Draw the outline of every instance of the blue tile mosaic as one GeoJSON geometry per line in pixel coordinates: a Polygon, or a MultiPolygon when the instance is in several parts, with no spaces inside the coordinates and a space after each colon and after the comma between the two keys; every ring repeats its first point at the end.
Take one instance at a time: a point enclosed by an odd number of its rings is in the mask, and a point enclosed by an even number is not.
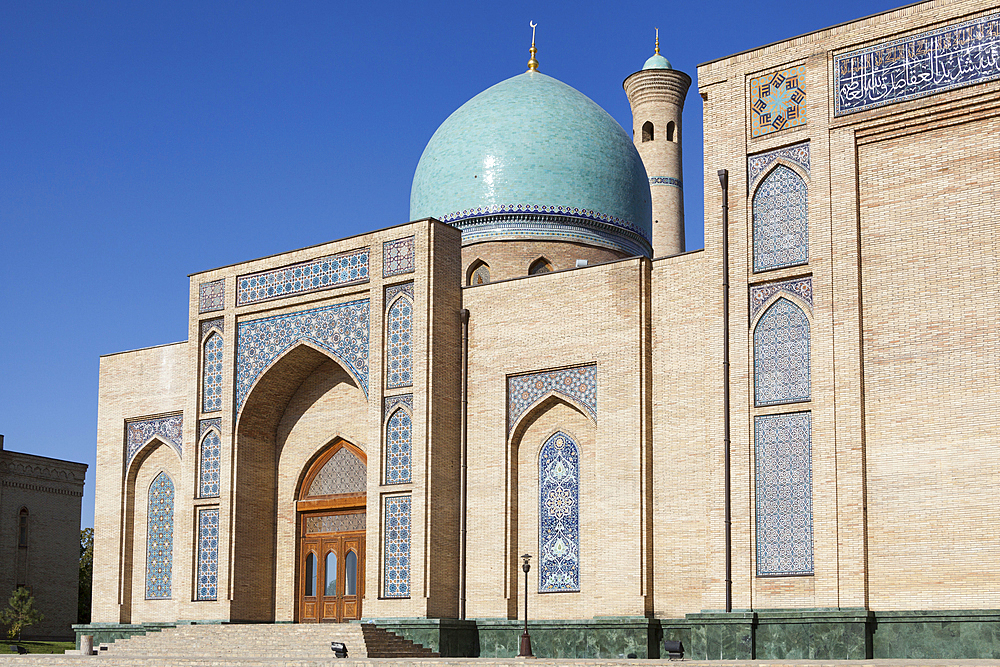
{"type": "Polygon", "coordinates": [[[222,404],[223,356],[223,338],[219,333],[213,332],[206,340],[203,347],[202,411],[207,413],[221,410],[222,404]]]}
{"type": "Polygon", "coordinates": [[[214,428],[221,434],[222,431],[221,426],[221,417],[214,417],[216,418],[203,419],[199,421],[198,428],[198,439],[200,440],[210,428],[214,428]]]}
{"type": "Polygon", "coordinates": [[[411,479],[412,431],[412,422],[410,414],[402,408],[397,408],[386,423],[385,448],[385,470],[384,483],[388,485],[410,483],[411,479]]]}
{"type": "Polygon", "coordinates": [[[401,394],[399,395],[385,397],[383,403],[384,407],[383,414],[383,420],[387,419],[390,413],[398,406],[405,406],[412,415],[413,408],[413,394],[401,394]]]}
{"type": "Polygon", "coordinates": [[[756,562],[756,571],[759,576],[792,575],[812,574],[814,570],[811,455],[811,413],[803,413],[755,416],[756,562]]]}
{"type": "Polygon", "coordinates": [[[811,173],[810,143],[808,141],[799,144],[778,149],[764,153],[748,156],[747,160],[748,180],[748,191],[752,191],[757,180],[768,171],[771,166],[780,159],[786,160],[801,167],[807,174],[811,173]]]}
{"type": "Polygon", "coordinates": [[[808,262],[808,193],[806,184],[798,174],[784,165],[779,165],[762,181],[753,196],[753,264],[755,272],[802,264],[808,262]]]}
{"type": "Polygon", "coordinates": [[[810,277],[806,277],[759,285],[750,287],[749,308],[749,319],[751,323],[764,304],[775,294],[790,294],[804,301],[811,309],[813,305],[812,281],[810,277]]]}
{"type": "Polygon", "coordinates": [[[199,456],[199,498],[216,498],[220,496],[221,439],[219,433],[214,429],[210,429],[207,435],[201,440],[199,456]]]}
{"type": "Polygon", "coordinates": [[[209,332],[214,330],[224,334],[224,317],[218,317],[212,319],[201,321],[199,329],[199,339],[203,341],[209,332]]]}
{"type": "Polygon", "coordinates": [[[580,588],[580,547],[579,506],[580,454],[576,443],[565,433],[557,432],[548,439],[542,448],[539,457],[539,577],[538,589],[540,593],[557,592],[578,592],[580,588]]]}
{"type": "Polygon", "coordinates": [[[171,599],[172,565],[172,553],[174,526],[174,484],[166,472],[160,472],[149,486],[147,510],[147,534],[145,599],[171,599]]]}
{"type": "Polygon", "coordinates": [[[805,68],[802,64],[752,78],[750,82],[751,137],[755,138],[784,129],[805,125],[807,121],[805,102],[806,93],[803,84],[805,68]]]}
{"type": "Polygon", "coordinates": [[[412,386],[413,382],[412,368],[413,364],[413,351],[412,347],[413,329],[413,302],[409,296],[401,293],[389,305],[387,317],[386,338],[386,387],[390,389],[395,388],[412,386]]]}
{"type": "Polygon", "coordinates": [[[365,282],[369,281],[369,249],[365,248],[336,255],[327,256],[293,265],[246,275],[239,276],[237,284],[237,305],[240,306],[303,293],[365,282]]]}
{"type": "Polygon", "coordinates": [[[1000,78],[1000,14],[993,14],[839,55],[834,58],[835,87],[835,116],[841,116],[1000,78]]]}
{"type": "Polygon", "coordinates": [[[384,304],[387,306],[391,304],[394,298],[401,293],[408,295],[412,300],[414,297],[414,287],[412,282],[397,285],[389,286],[385,288],[384,304]]]}
{"type": "Polygon", "coordinates": [[[383,544],[384,561],[383,566],[383,595],[387,598],[410,598],[410,586],[411,560],[410,556],[411,536],[411,497],[406,495],[384,497],[383,544]]]}
{"type": "MultiPolygon", "coordinates": [[[[577,243],[584,243],[619,250],[631,256],[651,256],[651,245],[642,235],[629,229],[621,229],[612,224],[586,218],[581,216],[525,213],[508,213],[489,215],[473,216],[449,223],[462,231],[463,245],[492,241],[502,241],[526,239],[563,241],[577,243]]],[[[506,208],[515,209],[529,207],[512,205],[506,208]]]]}
{"type": "Polygon", "coordinates": [[[754,370],[755,406],[762,406],[810,400],[811,383],[810,374],[810,327],[808,318],[798,306],[784,298],[780,298],[765,310],[754,329],[754,370]]]}
{"type": "Polygon", "coordinates": [[[217,507],[210,509],[199,509],[198,514],[198,545],[197,568],[197,590],[196,599],[200,601],[218,600],[219,531],[219,523],[220,511],[217,507]]]}
{"type": "Polygon", "coordinates": [[[183,414],[175,414],[167,416],[137,420],[130,420],[126,422],[126,467],[130,464],[137,453],[150,439],[156,437],[174,448],[178,455],[183,455],[183,414]]]}
{"type": "Polygon", "coordinates": [[[216,311],[224,309],[225,283],[225,278],[199,284],[199,313],[203,313],[216,311]]]}
{"type": "Polygon", "coordinates": [[[512,430],[518,419],[536,403],[550,393],[558,394],[571,399],[589,413],[596,423],[597,417],[596,363],[583,366],[553,371],[548,371],[508,377],[508,433],[512,430]]]}
{"type": "Polygon", "coordinates": [[[415,267],[415,236],[410,236],[404,238],[383,242],[383,277],[387,277],[405,274],[414,272],[415,267]]]}
{"type": "Polygon", "coordinates": [[[300,342],[307,341],[335,356],[359,383],[366,396],[368,396],[370,311],[370,300],[362,299],[322,308],[242,322],[238,326],[236,353],[237,357],[236,412],[240,410],[257,378],[282,354],[300,342]]]}
{"type": "Polygon", "coordinates": [[[307,497],[328,496],[332,495],[365,493],[367,489],[367,471],[366,464],[347,447],[343,447],[335,453],[314,478],[307,492],[307,497]]]}
{"type": "Polygon", "coordinates": [[[682,181],[679,179],[671,177],[651,177],[648,179],[651,186],[658,185],[664,185],[676,187],[682,189],[682,181]]]}

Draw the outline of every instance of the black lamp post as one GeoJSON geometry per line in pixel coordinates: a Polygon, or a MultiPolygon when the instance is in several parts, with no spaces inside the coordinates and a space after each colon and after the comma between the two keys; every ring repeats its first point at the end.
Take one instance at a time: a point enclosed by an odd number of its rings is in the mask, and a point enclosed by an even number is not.
{"type": "Polygon", "coordinates": [[[524,630],[520,640],[520,652],[518,656],[523,658],[534,657],[532,653],[530,636],[528,632],[528,627],[527,623],[528,615],[528,573],[530,570],[530,554],[525,554],[520,557],[523,559],[522,569],[525,574],[525,597],[524,630]]]}

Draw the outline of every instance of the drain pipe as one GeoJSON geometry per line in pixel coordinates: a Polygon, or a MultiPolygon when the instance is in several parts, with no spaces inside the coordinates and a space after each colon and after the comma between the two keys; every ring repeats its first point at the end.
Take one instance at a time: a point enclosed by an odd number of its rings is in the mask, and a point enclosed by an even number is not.
{"type": "Polygon", "coordinates": [[[460,560],[459,583],[459,619],[466,620],[466,576],[467,536],[467,471],[468,395],[468,339],[470,310],[462,308],[461,312],[462,326],[461,373],[461,452],[460,507],[460,560]]]}
{"type": "Polygon", "coordinates": [[[732,612],[732,574],[731,570],[732,560],[731,531],[732,524],[731,513],[731,467],[730,460],[731,438],[730,413],[729,306],[729,267],[728,210],[728,171],[723,169],[717,172],[722,189],[723,197],[722,205],[723,275],[723,399],[724,425],[724,500],[725,544],[725,609],[727,613],[732,612]]]}

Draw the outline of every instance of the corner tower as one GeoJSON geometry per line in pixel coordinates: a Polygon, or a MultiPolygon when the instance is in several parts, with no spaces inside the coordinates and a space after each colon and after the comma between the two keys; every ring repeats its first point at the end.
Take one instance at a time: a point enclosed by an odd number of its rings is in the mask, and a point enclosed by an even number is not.
{"type": "Polygon", "coordinates": [[[633,115],[633,140],[645,167],[649,179],[652,208],[652,243],[654,256],[664,256],[683,252],[685,248],[682,173],[681,121],[684,101],[692,79],[686,74],[673,69],[668,60],[659,54],[658,33],[654,53],[645,63],[642,69],[626,78],[623,84],[633,115]]]}

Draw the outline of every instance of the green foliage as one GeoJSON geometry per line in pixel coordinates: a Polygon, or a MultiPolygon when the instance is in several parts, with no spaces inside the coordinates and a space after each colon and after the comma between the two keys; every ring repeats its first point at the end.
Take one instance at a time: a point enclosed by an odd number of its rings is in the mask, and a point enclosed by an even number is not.
{"type": "Polygon", "coordinates": [[[91,615],[94,533],[93,528],[86,528],[80,531],[80,546],[81,550],[79,568],[78,618],[77,622],[81,624],[91,623],[91,615]]]}
{"type": "MultiPolygon", "coordinates": [[[[75,642],[57,642],[35,641],[19,641],[17,644],[26,649],[29,654],[64,654],[66,650],[71,650],[75,648],[75,642]]],[[[0,645],[0,654],[16,653],[16,651],[10,651],[10,644],[4,643],[0,645]]]]}
{"type": "Polygon", "coordinates": [[[7,626],[8,638],[19,640],[22,629],[44,620],[44,615],[33,607],[34,600],[28,589],[22,587],[15,590],[9,600],[7,609],[0,610],[0,622],[7,626]]]}

